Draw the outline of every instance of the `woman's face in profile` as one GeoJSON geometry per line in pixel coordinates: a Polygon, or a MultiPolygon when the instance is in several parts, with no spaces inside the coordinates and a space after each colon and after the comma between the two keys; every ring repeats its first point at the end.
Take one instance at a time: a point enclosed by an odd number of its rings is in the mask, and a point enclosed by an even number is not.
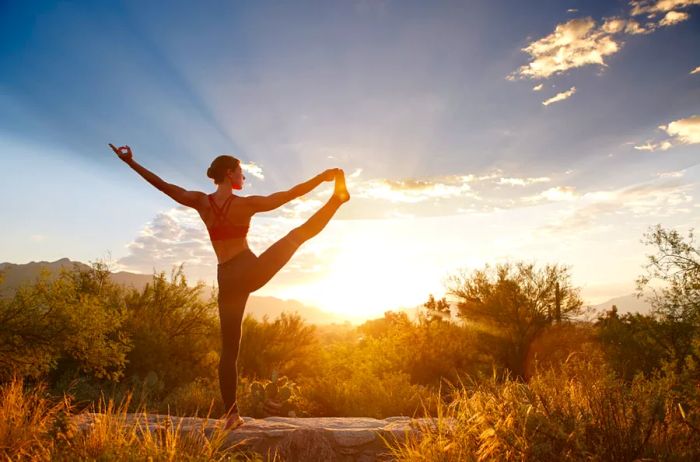
{"type": "Polygon", "coordinates": [[[240,165],[234,170],[229,170],[229,178],[232,185],[232,189],[239,190],[243,189],[243,185],[245,180],[245,176],[244,176],[240,165]]]}

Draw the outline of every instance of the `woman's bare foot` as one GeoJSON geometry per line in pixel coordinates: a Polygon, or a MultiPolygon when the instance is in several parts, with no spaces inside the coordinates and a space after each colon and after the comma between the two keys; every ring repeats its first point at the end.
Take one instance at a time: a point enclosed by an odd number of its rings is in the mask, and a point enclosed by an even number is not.
{"type": "Polygon", "coordinates": [[[335,181],[335,186],[333,195],[340,200],[341,204],[349,200],[350,196],[347,190],[344,173],[342,169],[338,169],[338,173],[336,174],[335,181]]]}
{"type": "Polygon", "coordinates": [[[238,413],[227,416],[225,424],[224,429],[230,431],[234,430],[244,424],[244,421],[238,413]]]}

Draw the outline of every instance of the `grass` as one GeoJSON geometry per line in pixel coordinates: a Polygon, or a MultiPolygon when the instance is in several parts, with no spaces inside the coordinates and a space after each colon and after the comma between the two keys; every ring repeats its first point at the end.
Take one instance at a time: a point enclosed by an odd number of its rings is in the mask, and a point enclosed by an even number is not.
{"type": "Polygon", "coordinates": [[[528,383],[511,380],[493,380],[455,389],[452,402],[440,405],[437,418],[431,423],[422,425],[422,434],[408,435],[406,442],[394,441],[389,443],[391,454],[399,461],[552,461],[570,460],[605,461],[665,460],[676,461],[700,460],[700,394],[696,385],[687,383],[687,378],[670,374],[649,378],[638,377],[630,384],[613,377],[598,365],[572,362],[558,371],[552,370],[537,376],[528,383]]]}
{"type": "Polygon", "coordinates": [[[80,460],[119,461],[241,461],[264,460],[258,455],[246,453],[239,448],[226,446],[226,433],[220,426],[207,434],[204,427],[182,432],[182,420],[175,426],[167,416],[152,429],[154,418],[144,412],[128,415],[129,398],[117,404],[113,400],[102,401],[93,408],[94,414],[86,414],[82,417],[92,416],[89,430],[81,430],[76,422],[80,415],[72,413],[70,399],[55,401],[47,397],[43,387],[26,388],[21,380],[15,379],[0,387],[0,459],[16,461],[33,460],[71,461],[80,460]]]}

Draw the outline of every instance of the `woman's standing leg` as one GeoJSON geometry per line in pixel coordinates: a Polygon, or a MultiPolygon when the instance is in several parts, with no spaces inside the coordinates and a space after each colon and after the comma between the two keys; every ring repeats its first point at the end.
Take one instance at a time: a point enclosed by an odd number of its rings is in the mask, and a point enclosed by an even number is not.
{"type": "Polygon", "coordinates": [[[325,227],[341,205],[349,199],[349,195],[345,186],[344,176],[342,172],[336,178],[335,189],[334,193],[327,203],[304,223],[291,231],[284,237],[271,246],[259,256],[255,266],[255,270],[246,275],[248,289],[252,292],[262,287],[286,264],[296,251],[300,245],[318,234],[325,227]]]}
{"type": "Polygon", "coordinates": [[[219,365],[219,381],[226,414],[237,414],[238,410],[236,398],[238,377],[237,362],[241,336],[242,321],[245,307],[249,294],[245,292],[235,293],[224,291],[224,297],[220,296],[219,307],[222,341],[222,352],[219,365]]]}

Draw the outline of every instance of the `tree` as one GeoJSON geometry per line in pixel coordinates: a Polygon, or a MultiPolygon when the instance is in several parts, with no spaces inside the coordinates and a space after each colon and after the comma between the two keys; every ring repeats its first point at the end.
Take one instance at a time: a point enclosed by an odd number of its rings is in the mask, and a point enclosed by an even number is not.
{"type": "Polygon", "coordinates": [[[279,317],[270,322],[265,316],[261,322],[247,315],[243,322],[241,344],[238,361],[239,371],[242,375],[254,378],[269,379],[274,372],[295,379],[302,375],[310,375],[316,366],[315,359],[318,348],[315,326],[306,324],[302,318],[297,314],[282,313],[279,317]]]}
{"type": "Polygon", "coordinates": [[[646,272],[637,279],[637,292],[640,297],[645,295],[645,289],[650,291],[648,299],[652,307],[652,316],[655,322],[649,332],[653,342],[666,353],[666,359],[675,362],[679,371],[683,368],[686,358],[691,357],[696,361],[700,359],[695,343],[700,335],[700,250],[696,247],[693,230],[689,231],[687,238],[683,237],[678,231],[656,225],[645,234],[642,243],[656,247],[654,254],[647,255],[648,261],[644,268],[646,272]]]}
{"type": "Polygon", "coordinates": [[[118,380],[123,374],[129,343],[123,328],[125,316],[122,290],[108,280],[109,272],[103,263],[95,263],[88,269],[62,270],[56,279],[50,281],[48,272],[43,273],[34,283],[20,287],[10,299],[0,299],[0,375],[0,379],[8,379],[11,374],[33,378],[48,378],[50,382],[63,378],[73,379],[82,376],[98,379],[118,380]]]}
{"type": "Polygon", "coordinates": [[[169,281],[164,273],[154,274],[152,282],[140,291],[133,290],[125,297],[128,316],[125,326],[131,337],[134,348],[129,352],[126,373],[136,383],[148,376],[150,382],[157,382],[156,388],[164,393],[199,378],[214,378],[216,374],[216,353],[220,346],[220,333],[215,301],[204,299],[202,293],[204,286],[201,282],[193,287],[188,286],[181,266],[172,270],[169,281]]]}
{"type": "Polygon", "coordinates": [[[635,375],[641,372],[648,376],[662,365],[663,360],[668,359],[668,350],[664,348],[658,340],[658,333],[663,331],[658,320],[649,315],[635,314],[630,313],[620,316],[617,311],[617,307],[613,305],[611,309],[604,314],[599,316],[595,325],[597,329],[597,337],[606,355],[606,360],[619,376],[627,380],[632,380],[635,375]]]}
{"type": "Polygon", "coordinates": [[[645,266],[645,273],[637,279],[637,286],[638,296],[643,296],[645,289],[650,289],[651,293],[649,299],[655,314],[671,320],[689,322],[697,325],[700,318],[700,252],[695,246],[693,229],[689,231],[687,239],[683,237],[675,230],[667,230],[658,225],[649,229],[642,240],[644,244],[656,247],[656,253],[647,256],[648,262],[645,266]],[[659,288],[651,287],[654,281],[662,282],[663,287],[659,288]]]}
{"type": "Polygon", "coordinates": [[[451,311],[450,306],[445,297],[438,300],[430,293],[428,301],[423,304],[423,306],[426,310],[426,318],[428,322],[437,322],[450,321],[451,317],[451,311]]]}
{"type": "Polygon", "coordinates": [[[476,270],[469,274],[461,273],[448,279],[448,293],[455,298],[459,317],[467,324],[475,328],[481,337],[483,348],[503,367],[516,377],[525,378],[528,355],[531,344],[543,330],[554,323],[563,321],[580,312],[582,305],[578,289],[571,285],[568,266],[548,265],[541,269],[535,268],[534,264],[520,262],[500,264],[493,268],[488,265],[482,270],[476,270]]]}

